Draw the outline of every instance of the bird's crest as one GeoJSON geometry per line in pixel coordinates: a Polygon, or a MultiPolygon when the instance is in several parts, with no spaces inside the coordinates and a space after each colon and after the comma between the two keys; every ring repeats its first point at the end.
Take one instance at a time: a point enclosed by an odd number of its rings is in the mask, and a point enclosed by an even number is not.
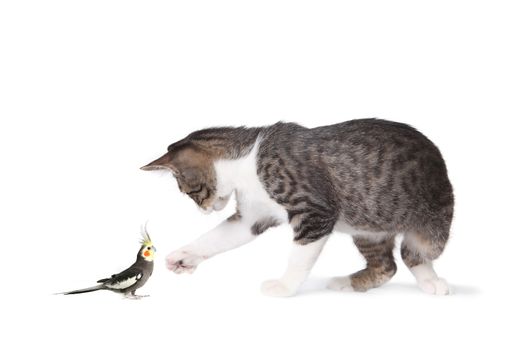
{"type": "Polygon", "coordinates": [[[148,232],[147,231],[147,222],[142,226],[141,234],[142,236],[142,240],[139,242],[144,246],[152,246],[153,244],[150,237],[148,232]]]}

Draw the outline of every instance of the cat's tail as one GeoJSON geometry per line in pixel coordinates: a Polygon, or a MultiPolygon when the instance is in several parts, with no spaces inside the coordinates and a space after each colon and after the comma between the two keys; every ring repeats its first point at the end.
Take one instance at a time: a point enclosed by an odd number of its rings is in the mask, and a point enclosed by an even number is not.
{"type": "Polygon", "coordinates": [[[65,295],[78,294],[91,292],[99,290],[105,289],[105,287],[103,284],[101,284],[87,288],[81,289],[66,292],[56,293],[58,294],[65,295]]]}

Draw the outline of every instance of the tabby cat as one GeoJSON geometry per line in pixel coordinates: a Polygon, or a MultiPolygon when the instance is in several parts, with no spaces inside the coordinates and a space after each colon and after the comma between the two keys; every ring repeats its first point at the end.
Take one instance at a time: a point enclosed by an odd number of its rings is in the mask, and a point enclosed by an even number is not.
{"type": "Polygon", "coordinates": [[[420,288],[430,294],[449,294],[448,284],[435,273],[432,263],[442,252],[448,239],[453,214],[454,198],[444,161],[437,147],[419,131],[405,124],[375,119],[361,119],[311,129],[292,123],[279,123],[266,127],[255,128],[237,127],[212,128],[193,132],[183,139],[169,146],[166,154],[141,169],[148,170],[170,170],[177,180],[180,190],[188,195],[205,212],[224,209],[233,193],[237,203],[237,212],[200,238],[168,255],[167,268],[177,273],[193,272],[203,260],[250,242],[269,228],[288,222],[294,230],[293,245],[286,270],[281,278],[264,282],[261,287],[262,293],[272,296],[289,296],[295,294],[311,270],[330,234],[335,231],[350,233],[359,251],[366,259],[366,268],[347,276],[332,278],[327,287],[334,290],[364,291],[384,284],[396,273],[396,266],[393,255],[396,235],[402,234],[401,257],[415,277],[420,288]]]}

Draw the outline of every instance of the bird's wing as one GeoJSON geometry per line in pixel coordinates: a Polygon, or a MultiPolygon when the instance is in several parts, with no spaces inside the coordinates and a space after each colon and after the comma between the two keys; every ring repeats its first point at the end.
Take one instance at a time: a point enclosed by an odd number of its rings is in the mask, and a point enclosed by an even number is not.
{"type": "Polygon", "coordinates": [[[114,275],[110,278],[101,281],[107,288],[112,289],[125,289],[130,287],[137,283],[143,276],[143,272],[139,269],[133,266],[120,273],[114,275]]]}

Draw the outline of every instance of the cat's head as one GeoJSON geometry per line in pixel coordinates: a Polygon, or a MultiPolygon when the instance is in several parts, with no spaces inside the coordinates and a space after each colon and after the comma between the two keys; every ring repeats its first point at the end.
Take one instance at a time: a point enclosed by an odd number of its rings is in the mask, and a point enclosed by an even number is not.
{"type": "Polygon", "coordinates": [[[216,175],[211,154],[205,150],[191,143],[180,142],[170,146],[166,154],[141,168],[143,170],[167,170],[171,172],[176,179],[180,190],[187,195],[204,211],[210,213],[213,209],[220,210],[221,199],[216,197],[217,187],[216,175]]]}

